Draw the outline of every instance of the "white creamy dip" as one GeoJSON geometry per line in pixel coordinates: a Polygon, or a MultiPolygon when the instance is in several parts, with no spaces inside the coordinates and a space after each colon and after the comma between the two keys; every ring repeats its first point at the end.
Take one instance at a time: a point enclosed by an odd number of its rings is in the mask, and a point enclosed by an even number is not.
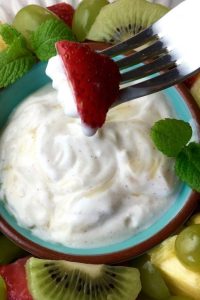
{"type": "Polygon", "coordinates": [[[149,226],[166,211],[175,197],[177,183],[173,169],[173,160],[168,159],[155,149],[149,136],[150,129],[153,123],[162,118],[174,116],[163,95],[160,93],[129,102],[110,110],[103,128],[99,130],[95,136],[87,137],[83,135],[79,119],[67,117],[57,99],[56,91],[49,85],[30,96],[19,106],[10,119],[0,139],[0,166],[1,198],[6,198],[8,208],[22,226],[30,228],[37,236],[69,246],[86,248],[106,245],[121,241],[133,235],[137,232],[149,226]]]}

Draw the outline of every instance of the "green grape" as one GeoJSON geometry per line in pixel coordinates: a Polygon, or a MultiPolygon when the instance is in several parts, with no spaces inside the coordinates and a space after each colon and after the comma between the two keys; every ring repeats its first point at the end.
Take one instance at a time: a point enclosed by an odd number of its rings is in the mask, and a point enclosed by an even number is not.
{"type": "Polygon", "coordinates": [[[38,27],[44,22],[51,19],[58,19],[58,17],[50,11],[47,9],[38,5],[28,5],[21,9],[14,18],[13,25],[18,31],[22,33],[27,40],[29,40],[30,36],[31,33],[37,30],[38,27]]]}
{"type": "Polygon", "coordinates": [[[148,259],[146,256],[144,256],[137,261],[135,266],[139,269],[140,273],[142,288],[142,292],[146,295],[152,299],[160,300],[164,299],[168,299],[170,297],[170,293],[168,288],[159,271],[148,259]]]}
{"type": "Polygon", "coordinates": [[[172,296],[168,299],[166,300],[193,300],[191,298],[183,296],[172,296]]]}
{"type": "Polygon", "coordinates": [[[0,299],[2,300],[6,300],[7,298],[7,290],[6,285],[4,280],[0,275],[0,299]]]}
{"type": "Polygon", "coordinates": [[[182,231],[180,233],[177,237],[175,243],[175,248],[176,254],[179,260],[188,267],[195,271],[200,271],[200,225],[198,224],[194,224],[196,225],[191,225],[186,228],[182,231]]]}
{"type": "Polygon", "coordinates": [[[73,18],[72,29],[76,36],[79,41],[84,41],[86,37],[86,36],[95,20],[101,9],[101,8],[109,3],[107,0],[83,0],[79,5],[76,10],[73,18]]]}

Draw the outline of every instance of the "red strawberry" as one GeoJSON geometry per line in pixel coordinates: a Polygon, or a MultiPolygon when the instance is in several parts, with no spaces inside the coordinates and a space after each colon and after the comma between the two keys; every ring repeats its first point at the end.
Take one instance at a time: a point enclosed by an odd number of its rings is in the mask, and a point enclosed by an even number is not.
{"type": "Polygon", "coordinates": [[[14,263],[8,265],[0,266],[0,274],[4,279],[6,283],[7,287],[8,296],[8,300],[32,300],[32,298],[28,290],[26,277],[25,268],[25,264],[27,260],[27,258],[23,258],[23,259],[18,260],[14,263]]]}
{"type": "Polygon", "coordinates": [[[49,10],[56,14],[59,18],[63,20],[69,27],[72,27],[72,23],[73,17],[75,11],[73,7],[70,5],[66,3],[62,2],[63,3],[59,3],[52,6],[47,7],[48,9],[49,10]]]}
{"type": "Polygon", "coordinates": [[[117,65],[108,57],[104,55],[96,53],[95,51],[91,50],[89,46],[75,42],[61,41],[56,44],[57,50],[63,61],[67,74],[72,86],[76,100],[77,108],[82,121],[82,122],[90,127],[95,128],[101,127],[105,121],[107,111],[117,98],[119,94],[119,90],[120,74],[117,65]]]}

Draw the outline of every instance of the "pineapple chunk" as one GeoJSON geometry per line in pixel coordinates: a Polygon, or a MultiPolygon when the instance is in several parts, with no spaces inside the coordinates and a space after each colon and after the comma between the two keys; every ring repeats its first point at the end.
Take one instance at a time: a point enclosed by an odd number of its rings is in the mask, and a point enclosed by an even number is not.
{"type": "Polygon", "coordinates": [[[173,293],[176,295],[180,295],[189,297],[196,300],[200,300],[200,272],[195,272],[185,267],[179,260],[176,255],[174,246],[175,242],[177,236],[172,236],[174,237],[169,238],[162,243],[158,246],[150,251],[149,252],[150,257],[151,261],[161,272],[163,277],[171,291],[173,293]]]}

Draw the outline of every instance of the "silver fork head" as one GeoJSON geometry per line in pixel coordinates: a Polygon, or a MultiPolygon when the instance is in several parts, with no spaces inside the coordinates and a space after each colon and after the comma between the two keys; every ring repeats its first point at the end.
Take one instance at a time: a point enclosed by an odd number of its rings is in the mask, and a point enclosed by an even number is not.
{"type": "Polygon", "coordinates": [[[120,54],[126,54],[127,51],[133,50],[145,44],[145,48],[136,53],[132,54],[127,57],[122,56],[118,56],[116,62],[120,69],[121,75],[121,84],[132,82],[131,87],[125,88],[122,86],[120,98],[118,102],[122,102],[126,101],[159,91],[182,81],[188,77],[200,71],[200,40],[198,37],[200,2],[199,0],[186,0],[169,12],[157,22],[137,35],[123,42],[101,52],[111,56],[116,56],[120,54]],[[141,83],[135,83],[134,81],[140,78],[145,78],[141,83]],[[149,79],[148,75],[153,75],[153,78],[149,79]],[[137,64],[142,62],[146,65],[137,64]],[[151,44],[146,44],[151,40],[151,44]],[[132,68],[125,69],[129,66],[132,68]]]}
{"type": "Polygon", "coordinates": [[[111,56],[116,56],[116,55],[124,53],[130,50],[136,49],[138,47],[149,41],[154,35],[154,33],[151,25],[150,27],[142,31],[136,35],[132,37],[127,40],[110,47],[100,52],[103,54],[111,56]]]}

